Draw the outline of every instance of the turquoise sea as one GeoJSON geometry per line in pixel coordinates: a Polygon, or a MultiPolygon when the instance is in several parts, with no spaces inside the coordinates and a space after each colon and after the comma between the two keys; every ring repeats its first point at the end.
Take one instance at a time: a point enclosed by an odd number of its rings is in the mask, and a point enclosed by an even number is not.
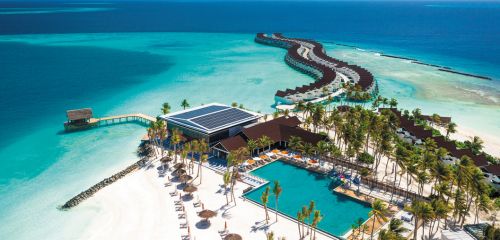
{"type": "Polygon", "coordinates": [[[438,113],[451,116],[460,125],[492,138],[500,137],[500,94],[499,47],[495,43],[499,39],[497,3],[484,7],[450,4],[426,7],[419,3],[401,6],[340,3],[325,3],[324,7],[291,3],[286,6],[287,11],[300,13],[301,9],[314,7],[326,13],[315,16],[318,23],[312,27],[307,24],[310,18],[292,18],[291,22],[276,20],[273,13],[283,17],[286,11],[276,11],[284,6],[277,3],[256,6],[249,3],[234,4],[222,3],[201,7],[195,3],[166,5],[102,4],[82,4],[2,3],[0,10],[0,133],[0,239],[78,239],[88,235],[93,217],[100,215],[99,207],[79,207],[64,213],[56,208],[77,193],[137,160],[134,153],[140,138],[145,132],[144,127],[134,123],[117,125],[68,134],[62,132],[66,109],[92,107],[97,116],[136,112],[157,115],[162,102],[169,102],[174,110],[179,110],[182,99],[187,99],[192,106],[213,102],[229,104],[235,101],[255,111],[271,112],[275,90],[309,83],[312,79],[289,68],[283,61],[285,50],[255,44],[252,39],[257,31],[281,31],[291,36],[315,38],[324,43],[329,55],[364,66],[378,78],[382,96],[398,98],[401,107],[410,108],[420,107],[424,113],[438,113]],[[413,64],[403,60],[377,56],[381,52],[415,58],[426,62],[448,66],[463,71],[491,76],[493,80],[487,81],[440,72],[431,67],[413,64]],[[354,9],[374,14],[361,14],[356,21],[346,14],[354,9]],[[351,19],[333,28],[331,23],[342,19],[351,19]],[[401,8],[401,11],[383,12],[387,7],[401,8]],[[335,43],[355,44],[358,48],[335,45],[335,43]],[[419,16],[426,16],[427,21],[417,21],[419,16]],[[263,18],[254,18],[257,12],[263,13],[263,18]],[[372,19],[383,21],[383,28],[372,19]],[[432,18],[436,25],[428,25],[432,18]],[[327,15],[335,10],[338,15],[327,15]]]}

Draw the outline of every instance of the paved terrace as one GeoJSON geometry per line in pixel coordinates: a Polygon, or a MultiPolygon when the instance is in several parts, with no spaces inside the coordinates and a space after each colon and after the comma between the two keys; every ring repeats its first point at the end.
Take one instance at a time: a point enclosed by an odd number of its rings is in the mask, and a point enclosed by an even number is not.
{"type": "Polygon", "coordinates": [[[262,44],[288,49],[285,61],[292,67],[315,78],[316,82],[293,89],[287,89],[284,91],[279,90],[275,95],[277,99],[283,103],[290,104],[298,101],[311,100],[320,97],[324,95],[323,89],[326,88],[329,93],[337,91],[340,87],[342,83],[350,83],[359,85],[363,91],[372,92],[375,88],[375,82],[372,74],[365,69],[358,66],[349,64],[326,55],[323,47],[320,43],[310,40],[291,38],[285,38],[282,34],[276,33],[270,36],[262,33],[256,35],[255,41],[262,44]]]}

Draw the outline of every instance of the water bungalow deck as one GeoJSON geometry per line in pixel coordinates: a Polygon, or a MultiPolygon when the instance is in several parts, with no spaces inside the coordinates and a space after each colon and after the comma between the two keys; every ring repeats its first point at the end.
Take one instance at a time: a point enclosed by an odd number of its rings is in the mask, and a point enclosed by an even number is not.
{"type": "Polygon", "coordinates": [[[258,43],[283,48],[288,50],[285,60],[288,65],[297,70],[306,74],[310,75],[317,80],[313,83],[292,89],[280,90],[276,92],[275,97],[278,102],[285,104],[293,104],[294,102],[317,98],[325,95],[324,88],[329,92],[335,92],[340,88],[341,84],[349,82],[358,85],[362,91],[368,92],[372,94],[376,91],[376,85],[372,74],[364,68],[344,62],[326,55],[323,47],[320,43],[306,39],[288,38],[279,33],[268,35],[262,33],[258,33],[254,40],[258,43]]]}

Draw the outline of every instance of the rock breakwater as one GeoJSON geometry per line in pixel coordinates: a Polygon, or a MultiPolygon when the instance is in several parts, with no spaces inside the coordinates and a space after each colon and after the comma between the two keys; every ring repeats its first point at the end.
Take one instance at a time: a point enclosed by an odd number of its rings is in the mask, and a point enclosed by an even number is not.
{"type": "Polygon", "coordinates": [[[113,183],[139,168],[144,165],[144,161],[145,160],[141,159],[123,170],[115,174],[110,177],[104,179],[98,183],[94,185],[72,198],[59,208],[63,210],[67,210],[71,208],[76,206],[85,200],[93,196],[96,192],[105,187],[113,183]]]}

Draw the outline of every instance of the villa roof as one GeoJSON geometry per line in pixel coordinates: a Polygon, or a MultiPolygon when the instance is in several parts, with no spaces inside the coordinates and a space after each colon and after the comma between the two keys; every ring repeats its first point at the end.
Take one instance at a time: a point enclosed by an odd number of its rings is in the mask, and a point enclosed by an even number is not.
{"type": "Polygon", "coordinates": [[[69,110],[67,112],[67,119],[71,121],[76,120],[89,119],[93,117],[92,109],[90,108],[85,108],[81,109],[69,110]]]}
{"type": "Polygon", "coordinates": [[[243,109],[231,107],[221,104],[214,103],[205,105],[165,115],[159,116],[169,122],[207,134],[208,134],[222,130],[260,118],[260,114],[251,112],[243,109]]]}
{"type": "Polygon", "coordinates": [[[237,136],[230,137],[223,140],[218,143],[221,145],[222,145],[222,147],[228,151],[231,151],[236,150],[242,147],[246,147],[247,145],[247,144],[243,137],[239,135],[235,135],[237,136]]]}
{"type": "Polygon", "coordinates": [[[306,72],[314,76],[318,80],[310,84],[284,91],[278,90],[274,96],[283,97],[293,94],[300,93],[305,93],[314,89],[319,89],[331,83],[335,80],[337,75],[336,70],[329,66],[327,66],[311,59],[305,58],[298,53],[298,49],[305,45],[311,48],[313,54],[332,65],[348,69],[359,77],[359,81],[356,83],[365,91],[371,88],[375,82],[372,74],[367,70],[356,65],[352,65],[329,56],[325,52],[322,44],[311,40],[295,38],[286,38],[280,33],[274,33],[271,37],[259,32],[254,40],[260,43],[284,48],[288,50],[285,60],[291,65],[297,68],[301,71],[306,72]],[[296,66],[296,63],[307,66],[308,70],[306,67],[296,66]]]}
{"type": "Polygon", "coordinates": [[[292,117],[288,117],[284,116],[266,122],[243,129],[242,132],[248,139],[256,140],[260,138],[265,135],[272,139],[273,141],[277,142],[282,140],[281,133],[279,126],[282,125],[292,127],[297,127],[301,122],[296,116],[292,117]]]}
{"type": "Polygon", "coordinates": [[[400,111],[395,108],[379,108],[379,112],[386,109],[392,111],[398,118],[400,122],[400,127],[411,133],[419,139],[425,140],[427,138],[433,139],[436,143],[438,147],[444,148],[448,151],[450,155],[457,158],[461,158],[462,156],[466,156],[470,157],[476,166],[480,167],[488,165],[488,162],[484,154],[476,155],[469,149],[457,149],[454,141],[448,141],[442,136],[432,136],[432,130],[428,130],[424,129],[424,127],[416,125],[414,121],[408,119],[403,116],[400,111]]]}
{"type": "Polygon", "coordinates": [[[283,116],[272,120],[245,128],[244,128],[240,134],[235,136],[224,139],[214,146],[216,148],[224,148],[227,152],[238,149],[242,147],[246,147],[248,139],[257,140],[263,136],[269,137],[274,143],[282,141],[288,141],[290,137],[294,136],[299,137],[305,142],[315,145],[320,141],[326,139],[326,136],[310,132],[299,127],[298,127],[301,123],[299,119],[296,116],[290,117],[283,116]]]}
{"type": "Polygon", "coordinates": [[[500,176],[500,164],[496,164],[492,165],[489,165],[482,168],[487,171],[487,172],[497,176],[500,176]]]}

